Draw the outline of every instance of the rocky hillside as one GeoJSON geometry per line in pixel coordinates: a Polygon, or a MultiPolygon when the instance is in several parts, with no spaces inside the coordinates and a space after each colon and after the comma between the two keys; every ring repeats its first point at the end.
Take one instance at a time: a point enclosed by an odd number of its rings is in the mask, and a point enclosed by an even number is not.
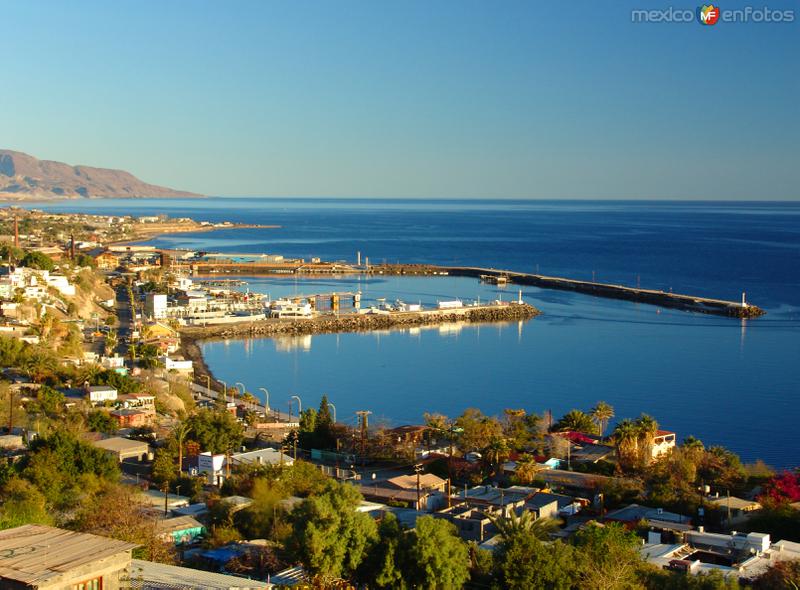
{"type": "Polygon", "coordinates": [[[126,171],[84,166],[72,166],[61,162],[42,160],[20,152],[0,149],[0,198],[21,200],[39,198],[118,197],[183,197],[200,195],[145,183],[126,171]]]}

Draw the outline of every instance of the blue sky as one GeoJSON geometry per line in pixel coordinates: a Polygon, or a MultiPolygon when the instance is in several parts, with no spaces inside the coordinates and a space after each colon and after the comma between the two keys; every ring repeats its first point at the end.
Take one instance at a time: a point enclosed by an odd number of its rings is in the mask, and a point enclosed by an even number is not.
{"type": "MultiPolygon", "coordinates": [[[[208,194],[231,195],[415,197],[799,199],[800,195],[800,37],[797,24],[632,24],[631,8],[666,6],[670,3],[487,1],[272,1],[175,2],[4,2],[0,22],[3,54],[0,96],[0,147],[21,150],[41,158],[129,170],[147,181],[208,194]]],[[[770,1],[769,8],[794,8],[800,19],[800,5],[770,1]]],[[[672,3],[674,8],[695,10],[696,4],[672,3]]]]}

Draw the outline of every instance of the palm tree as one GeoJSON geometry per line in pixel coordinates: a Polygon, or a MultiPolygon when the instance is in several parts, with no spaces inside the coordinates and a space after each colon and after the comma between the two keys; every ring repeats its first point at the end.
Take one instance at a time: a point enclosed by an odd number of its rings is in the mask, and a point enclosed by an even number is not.
{"type": "Polygon", "coordinates": [[[490,441],[488,446],[484,448],[483,453],[484,458],[492,468],[494,476],[497,476],[500,470],[500,464],[508,457],[509,451],[509,447],[507,442],[503,437],[494,436],[490,441]]]}
{"type": "Polygon", "coordinates": [[[561,431],[573,431],[590,434],[595,434],[598,429],[597,425],[594,421],[591,416],[580,410],[574,409],[566,414],[554,424],[552,430],[556,432],[561,431]]]}
{"type": "Polygon", "coordinates": [[[537,464],[533,456],[529,454],[522,454],[516,462],[515,476],[518,482],[526,484],[530,484],[534,479],[537,468],[537,464]]]}
{"type": "Polygon", "coordinates": [[[658,431],[658,423],[654,418],[646,414],[642,414],[635,422],[638,432],[638,444],[640,455],[640,460],[643,465],[649,463],[652,456],[652,450],[655,437],[658,431]]]}
{"type": "Polygon", "coordinates": [[[618,459],[621,465],[631,466],[638,454],[639,432],[639,428],[634,422],[629,419],[624,419],[617,424],[612,434],[617,451],[618,459]]]}
{"type": "Polygon", "coordinates": [[[179,475],[182,475],[182,466],[184,442],[186,436],[189,430],[188,424],[184,422],[180,422],[173,430],[173,434],[178,445],[178,467],[179,475]]]}
{"type": "Polygon", "coordinates": [[[498,530],[498,532],[504,540],[509,540],[519,535],[526,534],[531,535],[537,539],[542,540],[547,540],[550,534],[559,527],[560,523],[559,519],[549,518],[536,518],[531,511],[523,509],[520,514],[516,514],[514,510],[509,510],[508,516],[498,515],[487,515],[498,530]]]}
{"type": "Polygon", "coordinates": [[[609,404],[603,401],[599,401],[591,411],[591,416],[597,423],[600,428],[600,435],[603,436],[607,427],[609,420],[615,416],[613,407],[609,404]]]}

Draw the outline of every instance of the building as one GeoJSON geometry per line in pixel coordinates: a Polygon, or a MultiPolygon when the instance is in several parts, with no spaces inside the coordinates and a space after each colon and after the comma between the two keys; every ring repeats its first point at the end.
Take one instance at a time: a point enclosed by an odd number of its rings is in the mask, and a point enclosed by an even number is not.
{"type": "Polygon", "coordinates": [[[652,458],[655,459],[660,456],[671,451],[676,445],[676,435],[674,432],[663,430],[658,430],[653,440],[653,443],[651,448],[652,458]]]}
{"type": "Polygon", "coordinates": [[[721,497],[717,496],[716,497],[708,498],[707,502],[714,505],[721,511],[726,514],[726,521],[728,525],[739,524],[747,520],[756,512],[762,509],[761,503],[732,496],[725,496],[721,497]]]}
{"type": "Polygon", "coordinates": [[[113,270],[120,266],[120,258],[109,250],[103,249],[97,249],[89,252],[89,254],[94,259],[98,269],[103,270],[113,270]]]}
{"type": "Polygon", "coordinates": [[[110,415],[117,421],[119,428],[133,428],[142,427],[150,424],[153,417],[153,413],[143,409],[131,408],[123,408],[110,411],[110,415]]]}
{"type": "Polygon", "coordinates": [[[89,400],[93,405],[98,404],[102,404],[108,401],[117,401],[118,391],[113,387],[105,385],[95,385],[86,387],[85,390],[87,396],[89,400]]]}
{"type": "Polygon", "coordinates": [[[185,515],[161,519],[157,525],[157,530],[161,538],[166,541],[170,541],[177,545],[183,545],[192,543],[200,539],[206,532],[205,526],[191,516],[185,515]]]}
{"type": "Polygon", "coordinates": [[[137,545],[108,538],[39,525],[27,525],[0,531],[0,587],[6,590],[117,590],[123,587],[131,561],[131,552],[137,545]]]}
{"type": "MultiPolygon", "coordinates": [[[[230,467],[243,464],[252,463],[289,466],[293,464],[292,457],[276,450],[267,448],[241,453],[230,454],[230,467]]],[[[228,463],[224,454],[213,454],[208,451],[197,455],[197,469],[199,473],[206,474],[209,485],[221,485],[228,470],[228,463]]]]}
{"type": "Polygon", "coordinates": [[[139,461],[147,459],[150,451],[148,443],[121,437],[111,437],[109,438],[93,441],[93,445],[115,456],[119,462],[132,459],[139,461]]]}
{"type": "Polygon", "coordinates": [[[272,583],[259,581],[226,574],[215,573],[206,571],[134,559],[131,564],[130,573],[130,590],[161,590],[168,589],[201,588],[205,590],[265,590],[273,587],[272,583]]]}
{"type": "Polygon", "coordinates": [[[701,530],[687,532],[682,542],[671,544],[658,542],[657,538],[646,544],[640,550],[642,556],[650,563],[659,567],[688,574],[705,574],[716,570],[728,579],[751,580],[761,575],[771,566],[778,562],[800,559],[800,544],[786,541],[782,541],[772,544],[768,534],[758,533],[736,533],[729,535],[705,532],[701,530]]]}
{"type": "Polygon", "coordinates": [[[162,293],[147,293],[145,300],[145,315],[155,320],[164,319],[167,315],[167,295],[162,293]]]}

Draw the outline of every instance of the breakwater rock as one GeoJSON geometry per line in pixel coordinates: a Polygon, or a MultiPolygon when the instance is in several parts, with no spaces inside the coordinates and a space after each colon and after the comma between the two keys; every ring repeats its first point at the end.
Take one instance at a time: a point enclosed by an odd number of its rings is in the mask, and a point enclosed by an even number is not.
{"type": "Polygon", "coordinates": [[[479,323],[526,320],[541,314],[539,310],[528,304],[511,303],[503,305],[482,306],[440,310],[426,310],[418,312],[394,312],[387,314],[353,314],[339,315],[327,314],[308,319],[270,319],[214,326],[192,326],[180,328],[181,336],[190,340],[247,337],[267,337],[275,335],[295,335],[327,333],[357,332],[453,322],[464,322],[479,323]]]}

